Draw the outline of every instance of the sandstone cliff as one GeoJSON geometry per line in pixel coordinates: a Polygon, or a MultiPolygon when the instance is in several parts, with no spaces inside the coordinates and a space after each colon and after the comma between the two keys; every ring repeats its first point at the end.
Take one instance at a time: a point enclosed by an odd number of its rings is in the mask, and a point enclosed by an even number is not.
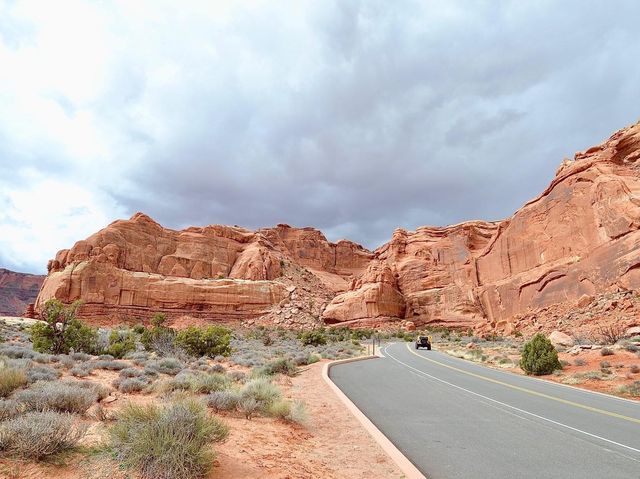
{"type": "Polygon", "coordinates": [[[636,290],[640,285],[640,123],[617,132],[606,142],[563,162],[550,186],[537,198],[529,202],[511,217],[499,223],[469,222],[445,228],[419,228],[416,232],[396,231],[391,241],[377,250],[373,261],[380,263],[377,268],[389,271],[384,277],[372,277],[366,273],[352,284],[350,290],[337,296],[323,313],[328,322],[352,321],[374,324],[386,315],[408,319],[418,325],[433,323],[510,333],[514,331],[514,319],[525,316],[532,322],[536,318],[539,328],[549,329],[554,326],[545,318],[545,309],[553,305],[574,305],[581,296],[636,290]],[[385,304],[393,296],[394,308],[375,309],[369,305],[376,302],[371,293],[375,287],[385,304]],[[391,290],[399,294],[388,295],[391,290]]]}
{"type": "Polygon", "coordinates": [[[180,231],[164,228],[144,214],[138,213],[128,220],[118,220],[85,240],[79,241],[70,249],[60,251],[48,265],[49,273],[34,307],[39,311],[46,299],[55,297],[67,302],[82,299],[84,303],[79,314],[86,319],[109,322],[147,319],[153,311],[162,311],[174,316],[186,314],[219,321],[236,321],[252,319],[265,315],[281,303],[285,304],[292,294],[291,285],[304,283],[304,272],[317,271],[314,295],[322,300],[293,306],[306,312],[305,322],[319,321],[320,307],[333,296],[333,292],[347,287],[349,278],[363,270],[370,259],[371,253],[352,242],[329,243],[319,231],[311,228],[298,229],[283,225],[254,232],[243,228],[215,225],[199,228],[193,227],[180,231]]]}
{"type": "Polygon", "coordinates": [[[330,244],[319,230],[281,225],[256,231],[217,225],[177,231],[166,229],[139,212],[129,220],[116,221],[103,230],[61,252],[49,264],[49,274],[36,303],[36,309],[49,297],[86,300],[81,313],[89,318],[148,317],[152,311],[197,315],[212,320],[244,320],[308,326],[318,323],[364,325],[409,321],[417,325],[438,324],[506,333],[534,324],[537,329],[556,327],[557,314],[549,316],[548,311],[568,311],[580,297],[629,292],[640,288],[640,123],[616,132],[609,140],[562,163],[549,187],[508,219],[498,222],[471,221],[447,227],[422,227],[414,231],[396,230],[390,242],[371,252],[348,240],[330,244]]]}
{"type": "Polygon", "coordinates": [[[0,268],[0,315],[13,316],[21,316],[25,311],[28,305],[34,301],[45,278],[44,276],[15,272],[0,268]]]}

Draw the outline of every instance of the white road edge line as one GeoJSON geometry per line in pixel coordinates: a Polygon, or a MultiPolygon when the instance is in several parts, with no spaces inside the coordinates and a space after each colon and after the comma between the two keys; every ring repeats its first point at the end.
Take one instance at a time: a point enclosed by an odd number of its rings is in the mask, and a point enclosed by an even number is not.
{"type": "Polygon", "coordinates": [[[390,358],[397,362],[422,375],[463,391],[476,396],[503,406],[554,424],[602,441],[630,450],[635,452],[640,453],[640,449],[635,448],[588,432],[556,421],[516,407],[502,402],[467,389],[444,380],[431,375],[409,365],[393,356],[385,346],[385,354],[390,358]]]}

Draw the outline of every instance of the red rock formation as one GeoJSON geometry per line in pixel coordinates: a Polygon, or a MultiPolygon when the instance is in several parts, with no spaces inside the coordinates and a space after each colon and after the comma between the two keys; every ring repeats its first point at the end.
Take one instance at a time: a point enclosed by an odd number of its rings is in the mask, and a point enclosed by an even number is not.
{"type": "Polygon", "coordinates": [[[188,314],[213,320],[236,321],[251,319],[264,315],[291,295],[285,288],[291,283],[282,269],[307,265],[320,271],[315,291],[321,300],[296,307],[298,311],[305,308],[318,320],[320,312],[315,310],[326,301],[326,282],[335,289],[336,284],[345,282],[364,268],[372,253],[351,242],[329,243],[319,231],[310,228],[296,229],[284,225],[255,232],[241,228],[216,225],[199,228],[193,227],[180,231],[165,229],[143,213],[137,213],[129,220],[118,220],[85,240],[79,241],[69,250],[61,250],[48,264],[49,274],[34,307],[39,310],[47,299],[54,297],[68,303],[80,298],[84,303],[78,315],[95,322],[109,322],[150,318],[152,311],[162,311],[174,316],[188,314]]]}
{"type": "Polygon", "coordinates": [[[20,273],[0,268],[0,315],[11,316],[20,316],[35,299],[45,278],[44,276],[20,273]]]}
{"type": "MultiPolygon", "coordinates": [[[[413,232],[397,229],[390,242],[372,253],[349,241],[329,243],[319,230],[281,225],[256,231],[218,225],[175,231],[164,228],[140,212],[128,220],[116,221],[103,230],[61,252],[49,264],[49,274],[36,303],[36,310],[49,296],[68,301],[79,298],[86,302],[80,313],[91,318],[122,316],[148,317],[151,311],[198,315],[210,319],[237,319],[285,324],[311,325],[321,315],[325,322],[350,325],[413,324],[419,326],[438,324],[509,333],[517,329],[570,329],[570,308],[587,307],[594,297],[640,289],[640,123],[615,133],[608,141],[562,163],[548,189],[502,222],[473,221],[442,228],[422,227],[413,232]]],[[[633,327],[634,300],[624,310],[625,326],[633,327]]]]}
{"type": "MultiPolygon", "coordinates": [[[[403,309],[399,300],[394,311],[371,308],[372,288],[366,273],[351,285],[350,291],[337,296],[325,310],[324,317],[329,322],[372,319],[391,313],[409,319],[419,325],[437,323],[510,333],[514,330],[513,319],[558,304],[575,304],[580,297],[611,291],[638,289],[640,285],[640,123],[618,132],[603,144],[576,155],[573,161],[564,161],[551,184],[539,197],[529,202],[509,219],[497,223],[471,222],[445,228],[419,228],[416,232],[396,231],[391,241],[375,252],[376,260],[385,263],[396,279],[393,285],[400,293],[407,307],[403,309]]],[[[552,330],[552,325],[544,326],[544,310],[539,318],[541,327],[552,330]]]]}

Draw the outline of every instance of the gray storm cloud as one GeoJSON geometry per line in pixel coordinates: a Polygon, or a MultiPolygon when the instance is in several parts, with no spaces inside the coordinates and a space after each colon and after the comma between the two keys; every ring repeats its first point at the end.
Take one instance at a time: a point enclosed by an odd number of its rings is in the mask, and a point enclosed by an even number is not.
{"type": "MultiPolygon", "coordinates": [[[[17,65],[0,84],[32,100],[0,106],[0,187],[8,189],[15,213],[0,215],[0,227],[32,209],[20,205],[20,195],[47,179],[87,190],[84,214],[95,220],[70,229],[63,224],[37,223],[61,241],[40,241],[36,253],[14,246],[29,235],[14,225],[8,239],[0,239],[4,266],[39,272],[63,241],[85,237],[99,222],[142,210],[169,227],[215,223],[237,224],[252,228],[280,223],[321,228],[331,240],[347,237],[373,248],[388,240],[395,227],[414,228],[423,224],[443,225],[478,218],[493,220],[508,216],[547,185],[561,159],[602,140],[616,129],[638,120],[640,100],[640,32],[637,28],[640,6],[637,2],[350,2],[291,2],[237,3],[212,11],[207,3],[173,6],[169,3],[133,4],[104,2],[75,14],[84,25],[68,24],[72,41],[85,42],[89,50],[55,51],[71,74],[56,76],[52,85],[44,78],[25,91],[21,81],[23,57],[46,71],[37,55],[52,21],[19,2],[5,5],[0,26],[4,57],[17,65]],[[43,108],[52,108],[71,123],[59,134],[55,115],[39,115],[43,108]],[[90,74],[78,62],[92,62],[90,74]],[[56,235],[56,228],[65,228],[66,235],[56,235]]],[[[75,198],[70,194],[60,205],[72,217],[75,198]]]]}

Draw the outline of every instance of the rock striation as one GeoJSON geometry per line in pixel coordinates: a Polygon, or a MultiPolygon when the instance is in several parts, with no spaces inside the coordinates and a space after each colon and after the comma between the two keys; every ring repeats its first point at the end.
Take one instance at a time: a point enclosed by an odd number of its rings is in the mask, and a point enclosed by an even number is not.
{"type": "Polygon", "coordinates": [[[35,300],[42,284],[45,278],[44,276],[16,272],[0,268],[0,316],[19,316],[23,314],[30,304],[35,300]]]}
{"type": "MultiPolygon", "coordinates": [[[[607,141],[563,161],[549,187],[509,218],[496,222],[472,221],[446,227],[420,227],[416,231],[396,230],[389,242],[372,252],[350,241],[328,242],[319,230],[284,225],[252,231],[243,228],[214,225],[177,231],[164,228],[143,213],[116,222],[59,254],[48,265],[49,272],[35,306],[37,310],[49,297],[86,301],[80,313],[90,319],[146,318],[154,311],[194,315],[212,320],[232,320],[305,327],[321,323],[355,326],[397,324],[419,327],[434,324],[509,334],[517,330],[570,330],[572,318],[570,308],[587,308],[608,294],[624,295],[640,287],[640,123],[618,131],[607,141]]],[[[630,300],[624,318],[632,318],[636,302],[630,300]]],[[[639,326],[629,319],[627,327],[639,326]]],[[[604,315],[592,321],[606,321],[604,315]]]]}

